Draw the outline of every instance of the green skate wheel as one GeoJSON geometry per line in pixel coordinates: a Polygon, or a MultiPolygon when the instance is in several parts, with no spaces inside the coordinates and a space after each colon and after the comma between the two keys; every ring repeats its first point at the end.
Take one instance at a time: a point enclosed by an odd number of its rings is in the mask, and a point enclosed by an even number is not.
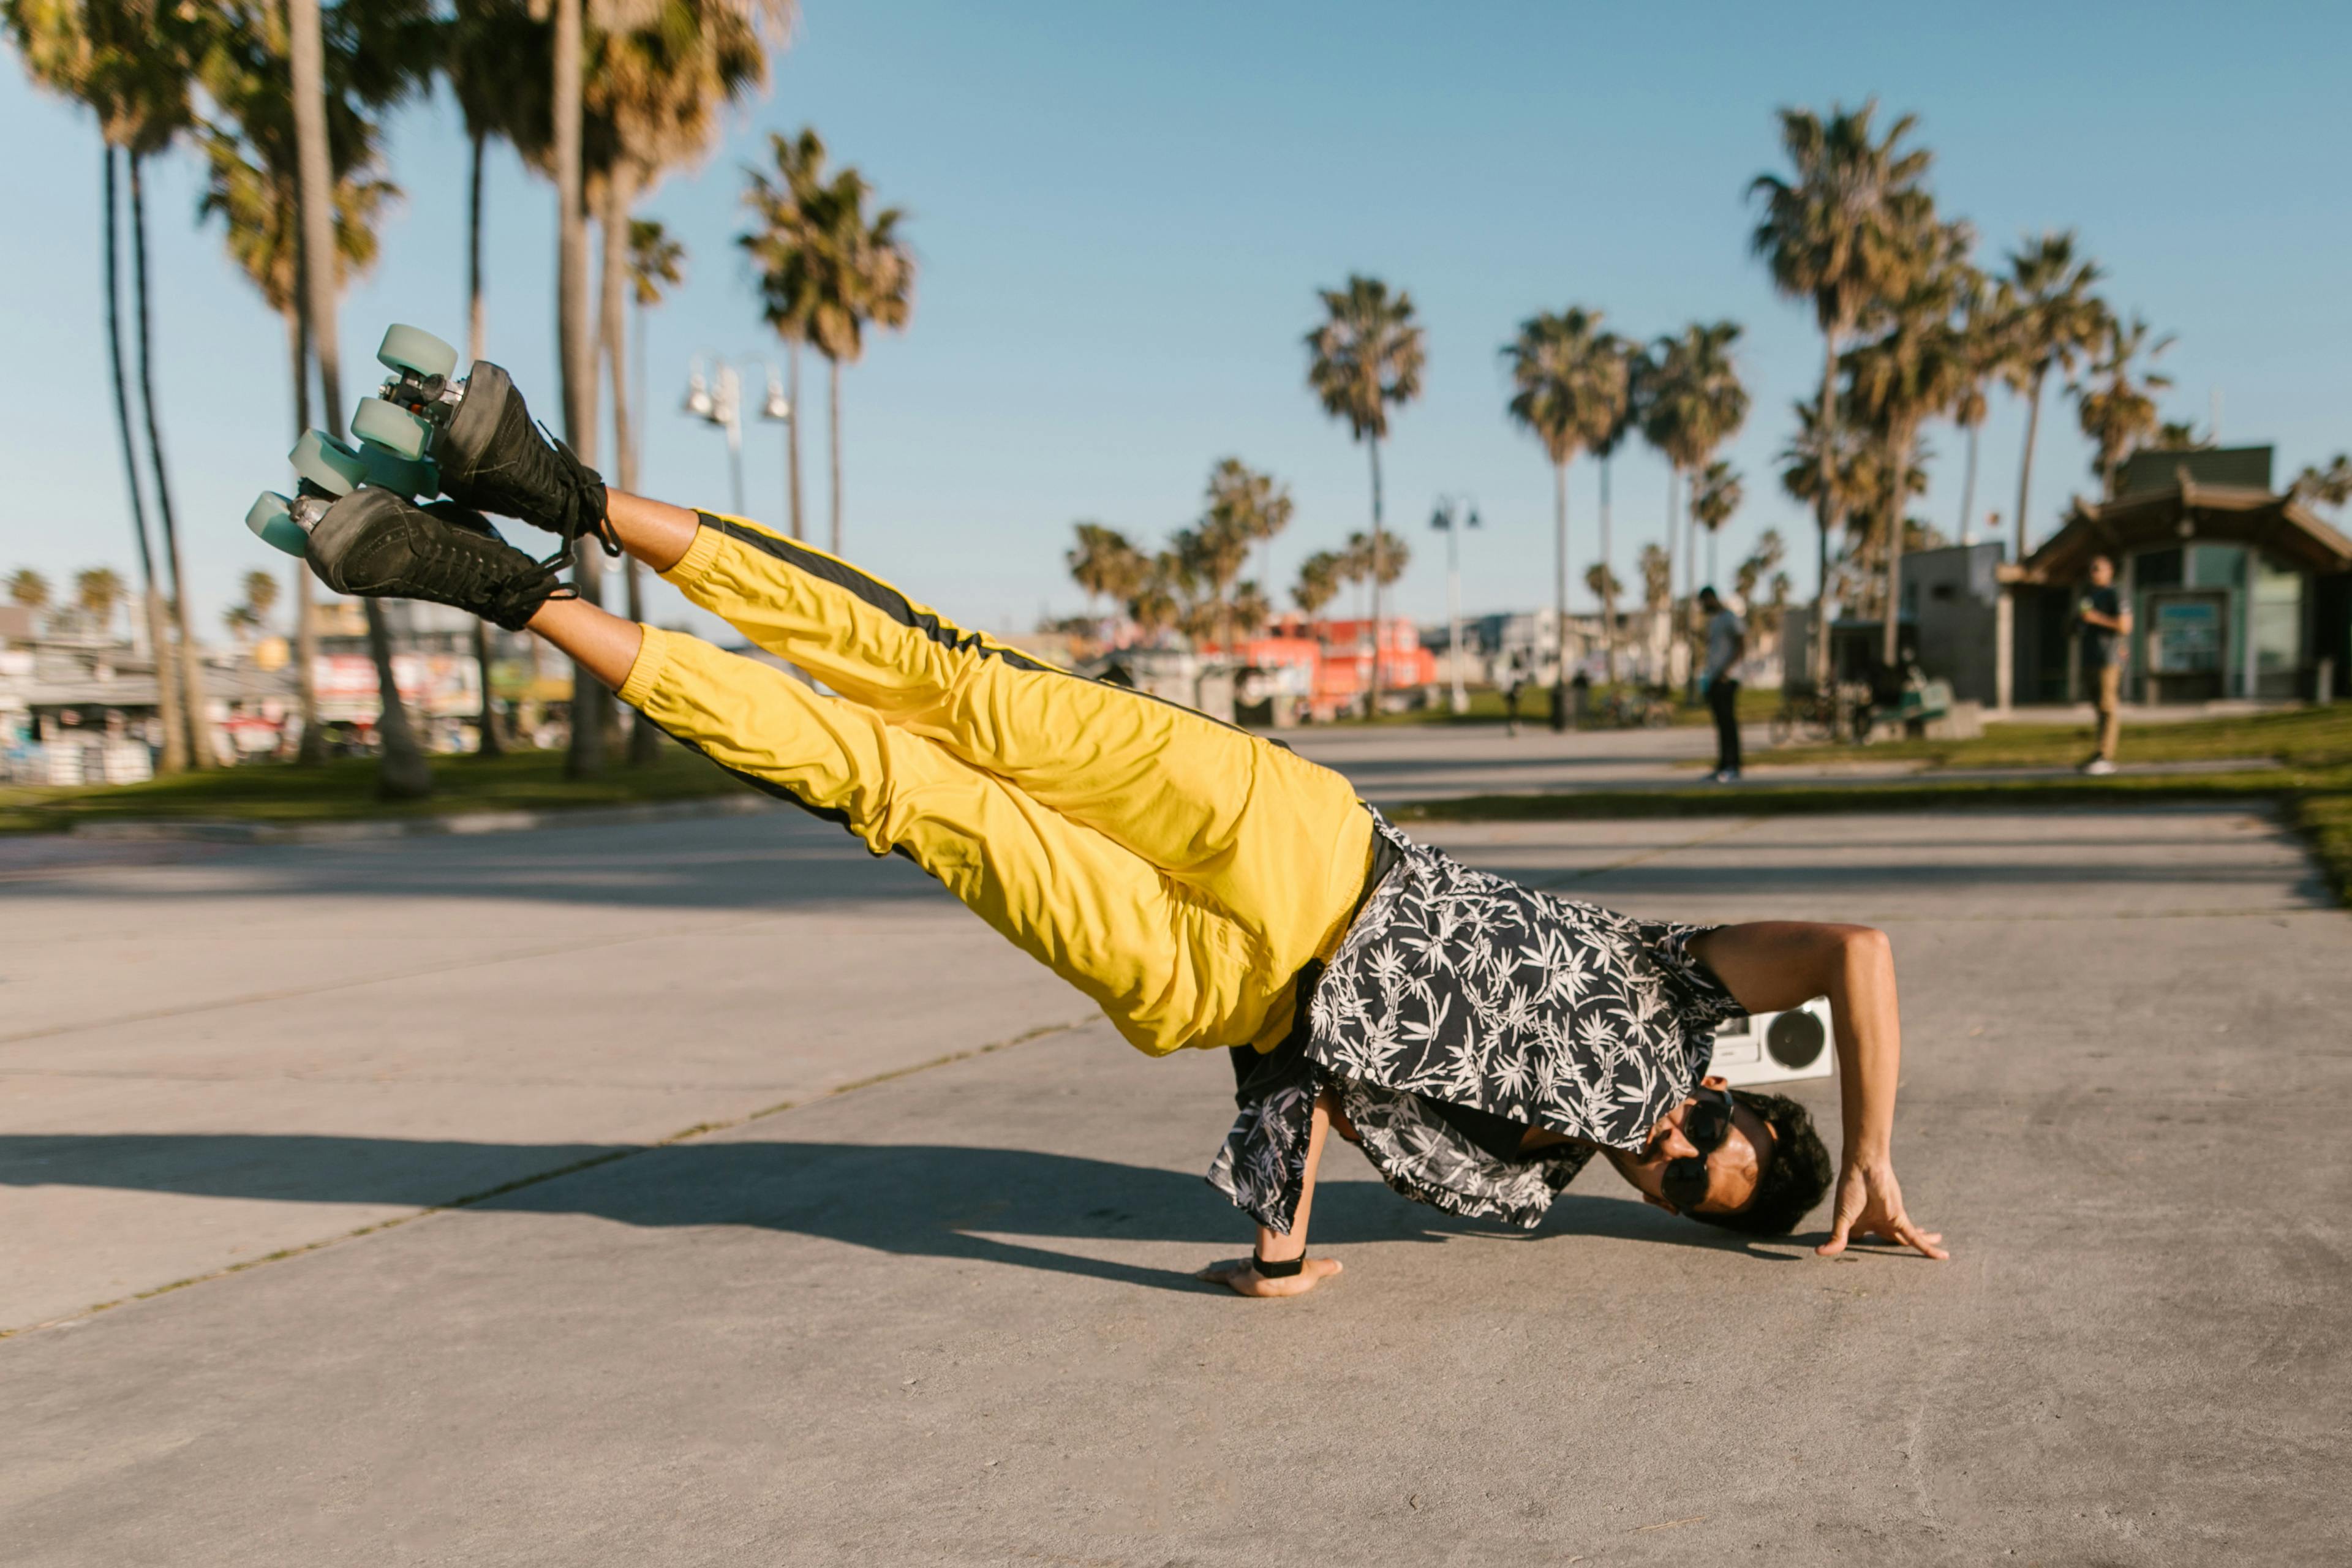
{"type": "Polygon", "coordinates": [[[355,410],[352,424],[352,436],[362,441],[374,443],[402,458],[414,460],[422,458],[429,446],[433,427],[430,422],[405,409],[379,398],[362,398],[355,410]]]}
{"type": "Polygon", "coordinates": [[[433,496],[438,492],[437,469],[430,459],[404,458],[370,440],[362,439],[356,449],[366,469],[365,482],[415,499],[433,496]]]}
{"type": "Polygon", "coordinates": [[[293,520],[290,514],[290,503],[285,496],[265,491],[249,510],[246,517],[246,525],[260,540],[283,552],[300,558],[306,556],[307,534],[293,520]]]}
{"type": "Polygon", "coordinates": [[[412,370],[421,377],[450,376],[458,363],[457,350],[434,335],[412,326],[395,323],[388,329],[376,355],[381,363],[394,371],[412,370]]]}
{"type": "Polygon", "coordinates": [[[332,496],[342,496],[368,480],[367,464],[358,452],[315,428],[306,433],[289,455],[296,473],[332,496]]]}

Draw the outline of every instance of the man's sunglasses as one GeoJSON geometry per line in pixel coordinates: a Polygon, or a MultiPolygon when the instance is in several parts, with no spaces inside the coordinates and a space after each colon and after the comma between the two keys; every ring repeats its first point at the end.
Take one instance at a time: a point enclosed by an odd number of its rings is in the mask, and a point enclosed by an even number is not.
{"type": "Polygon", "coordinates": [[[1668,1163],[1661,1178],[1661,1194],[1678,1212],[1689,1215],[1706,1200],[1710,1184],[1706,1158],[1725,1142],[1733,1126],[1735,1100],[1727,1089],[1701,1087],[1684,1113],[1681,1128],[1684,1138],[1699,1152],[1695,1156],[1678,1157],[1668,1163]]]}

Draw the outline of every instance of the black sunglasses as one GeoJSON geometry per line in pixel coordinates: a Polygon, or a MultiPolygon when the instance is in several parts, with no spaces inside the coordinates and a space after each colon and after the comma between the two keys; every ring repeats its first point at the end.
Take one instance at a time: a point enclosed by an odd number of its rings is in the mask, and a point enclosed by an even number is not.
{"type": "Polygon", "coordinates": [[[1733,1126],[1735,1101],[1728,1089],[1701,1087],[1684,1114],[1681,1130],[1685,1140],[1699,1152],[1695,1156],[1678,1157],[1668,1163],[1661,1178],[1661,1194],[1679,1213],[1691,1214],[1706,1199],[1710,1184],[1706,1158],[1725,1142],[1733,1126]]]}

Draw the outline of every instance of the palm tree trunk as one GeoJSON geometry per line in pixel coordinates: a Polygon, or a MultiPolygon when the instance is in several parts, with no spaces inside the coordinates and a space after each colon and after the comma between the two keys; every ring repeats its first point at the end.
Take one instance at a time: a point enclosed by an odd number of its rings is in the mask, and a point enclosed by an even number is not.
{"type": "Polygon", "coordinates": [[[801,455],[799,430],[802,422],[801,379],[802,344],[796,338],[788,346],[789,398],[791,413],[786,430],[790,526],[792,537],[795,542],[804,540],[801,455]]]}
{"type": "Polygon", "coordinates": [[[843,509],[841,441],[840,360],[828,354],[828,424],[830,474],[830,505],[829,552],[838,558],[842,551],[843,509]]]}
{"type": "MultiPolygon", "coordinates": [[[[173,613],[180,641],[178,672],[183,699],[180,717],[187,736],[188,765],[200,771],[219,765],[211,742],[200,646],[194,635],[194,612],[183,568],[171,490],[152,388],[152,347],[143,216],[142,157],[135,152],[128,155],[137,363],[148,449],[173,613]]],[[[157,668],[160,679],[164,664],[159,657],[157,668]]]]}
{"type": "MultiPolygon", "coordinates": [[[[1610,460],[1605,452],[1600,458],[1599,550],[1604,586],[1610,580],[1612,573],[1610,460]]],[[[1603,592],[1602,598],[1605,679],[1613,685],[1617,678],[1617,624],[1613,594],[1603,592]]]]}
{"type": "MultiPolygon", "coordinates": [[[[552,58],[551,123],[558,195],[559,237],[557,292],[559,354],[566,439],[583,463],[594,464],[596,420],[582,146],[584,49],[583,0],[555,0],[552,58]]],[[[600,775],[604,766],[604,731],[607,700],[605,691],[588,670],[574,660],[572,724],[565,774],[574,778],[600,775]]],[[[592,537],[574,543],[574,584],[583,602],[602,604],[600,546],[592,537]]]]}
{"type": "Polygon", "coordinates": [[[1979,425],[1972,424],[1967,426],[1967,441],[1959,531],[1957,538],[1964,547],[1973,542],[1974,496],[1977,476],[1979,425]]]}
{"type": "Polygon", "coordinates": [[[1906,489],[1913,442],[1907,430],[1890,434],[1888,456],[1893,484],[1885,519],[1887,524],[1885,604],[1881,657],[1883,664],[1890,672],[1896,668],[1900,651],[1900,573],[1904,542],[1906,489]]]}
{"type": "MultiPolygon", "coordinates": [[[[317,626],[308,564],[298,561],[291,569],[298,710],[301,728],[295,759],[297,765],[314,766],[325,761],[325,738],[320,727],[316,675],[317,626]]],[[[293,424],[298,441],[310,426],[309,376],[310,346],[299,301],[289,301],[285,311],[293,392],[293,424]]]]}
{"type": "Polygon", "coordinates": [[[1692,703],[1697,700],[1702,650],[1697,639],[1696,592],[1699,586],[1697,501],[1704,458],[1700,458],[1690,470],[1684,521],[1685,542],[1685,596],[1681,615],[1682,635],[1690,650],[1686,658],[1686,697],[1692,703]]]}
{"type": "Polygon", "coordinates": [[[486,307],[482,250],[486,134],[478,129],[470,133],[468,175],[467,240],[467,356],[469,363],[483,355],[487,348],[486,307]]]}
{"type": "Polygon", "coordinates": [[[1554,679],[1551,696],[1550,727],[1558,733],[1568,729],[1567,613],[1569,574],[1567,462],[1555,462],[1555,569],[1554,679]]]}
{"type": "MultiPolygon", "coordinates": [[[[481,359],[487,348],[486,300],[482,254],[484,173],[487,135],[478,130],[469,130],[467,276],[467,361],[469,364],[481,359]]],[[[490,646],[488,623],[478,620],[473,629],[473,649],[480,691],[477,721],[478,754],[486,757],[500,757],[507,749],[491,689],[490,646]]]]}
{"type": "Polygon", "coordinates": [[[1377,435],[1367,439],[1370,460],[1372,516],[1371,561],[1370,598],[1370,602],[1371,660],[1368,688],[1369,698],[1368,717],[1379,716],[1382,694],[1381,631],[1382,579],[1385,559],[1382,517],[1382,495],[1377,435]]]}
{"type": "Polygon", "coordinates": [[[186,741],[179,712],[178,683],[171,672],[170,646],[146,518],[121,347],[117,221],[120,205],[116,193],[117,149],[102,142],[104,219],[104,275],[107,292],[107,329],[118,426],[139,565],[148,637],[157,687],[157,719],[163,733],[161,771],[169,774],[185,770],[187,763],[186,741]]]}
{"type": "Polygon", "coordinates": [[[1670,463],[1664,531],[1666,554],[1665,592],[1666,634],[1661,655],[1665,666],[1656,672],[1656,684],[1671,691],[1671,650],[1679,637],[1676,551],[1680,531],[1678,511],[1681,479],[1679,466],[1670,463]]]}
{"type": "Polygon", "coordinates": [[[1816,689],[1826,689],[1830,675],[1828,603],[1830,540],[1840,522],[1834,462],[1837,412],[1836,384],[1839,358],[1837,329],[1833,326],[1825,331],[1824,368],[1816,412],[1821,466],[1817,480],[1817,580],[1810,663],[1816,689]]]}
{"type": "Polygon", "coordinates": [[[2037,432],[2041,393],[2048,366],[2045,363],[2037,366],[2032,376],[2028,399],[2028,418],[2021,469],[2018,503],[2015,520],[2016,552],[2014,562],[2021,564],[2026,556],[2028,546],[2028,511],[2032,463],[2037,432]]]}
{"type": "MultiPolygon", "coordinates": [[[[339,286],[332,259],[336,256],[323,79],[323,50],[318,0],[288,0],[289,58],[298,159],[304,315],[320,377],[320,389],[328,432],[339,439],[345,434],[341,407],[339,339],[335,309],[339,286]]],[[[419,799],[432,794],[432,775],[401,699],[393,665],[389,632],[379,601],[362,599],[370,652],[378,680],[380,705],[378,728],[383,750],[377,793],[385,799],[419,799]]]]}
{"type": "MultiPolygon", "coordinates": [[[[604,250],[601,280],[603,334],[609,365],[616,474],[621,490],[635,494],[639,486],[638,458],[629,384],[625,285],[628,272],[627,242],[635,190],[635,171],[625,161],[617,161],[606,182],[605,209],[603,215],[604,250]]],[[[641,711],[632,717],[627,751],[628,765],[645,768],[659,759],[661,732],[641,711]]],[[[631,557],[624,568],[626,614],[632,621],[643,622],[645,615],[642,565],[631,557]]]]}

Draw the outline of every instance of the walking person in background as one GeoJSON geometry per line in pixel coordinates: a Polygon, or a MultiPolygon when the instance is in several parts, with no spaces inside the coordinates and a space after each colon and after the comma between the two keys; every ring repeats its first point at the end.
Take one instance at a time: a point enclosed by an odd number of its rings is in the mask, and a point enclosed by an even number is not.
{"type": "Polygon", "coordinates": [[[1717,731],[1718,760],[1712,782],[1733,783],[1740,779],[1742,761],[1737,703],[1740,685],[1735,673],[1747,650],[1745,626],[1741,617],[1725,605],[1713,586],[1702,588],[1698,602],[1707,619],[1707,649],[1702,681],[1717,731]]]}
{"type": "Polygon", "coordinates": [[[2082,766],[2084,773],[2101,776],[2114,773],[2120,735],[2119,698],[2125,650],[2119,642],[2132,631],[2132,618],[2114,585],[2116,568],[2111,557],[2095,556],[2089,566],[2089,584],[2076,614],[2082,635],[2084,668],[2096,681],[2097,742],[2095,754],[2082,766]]]}

